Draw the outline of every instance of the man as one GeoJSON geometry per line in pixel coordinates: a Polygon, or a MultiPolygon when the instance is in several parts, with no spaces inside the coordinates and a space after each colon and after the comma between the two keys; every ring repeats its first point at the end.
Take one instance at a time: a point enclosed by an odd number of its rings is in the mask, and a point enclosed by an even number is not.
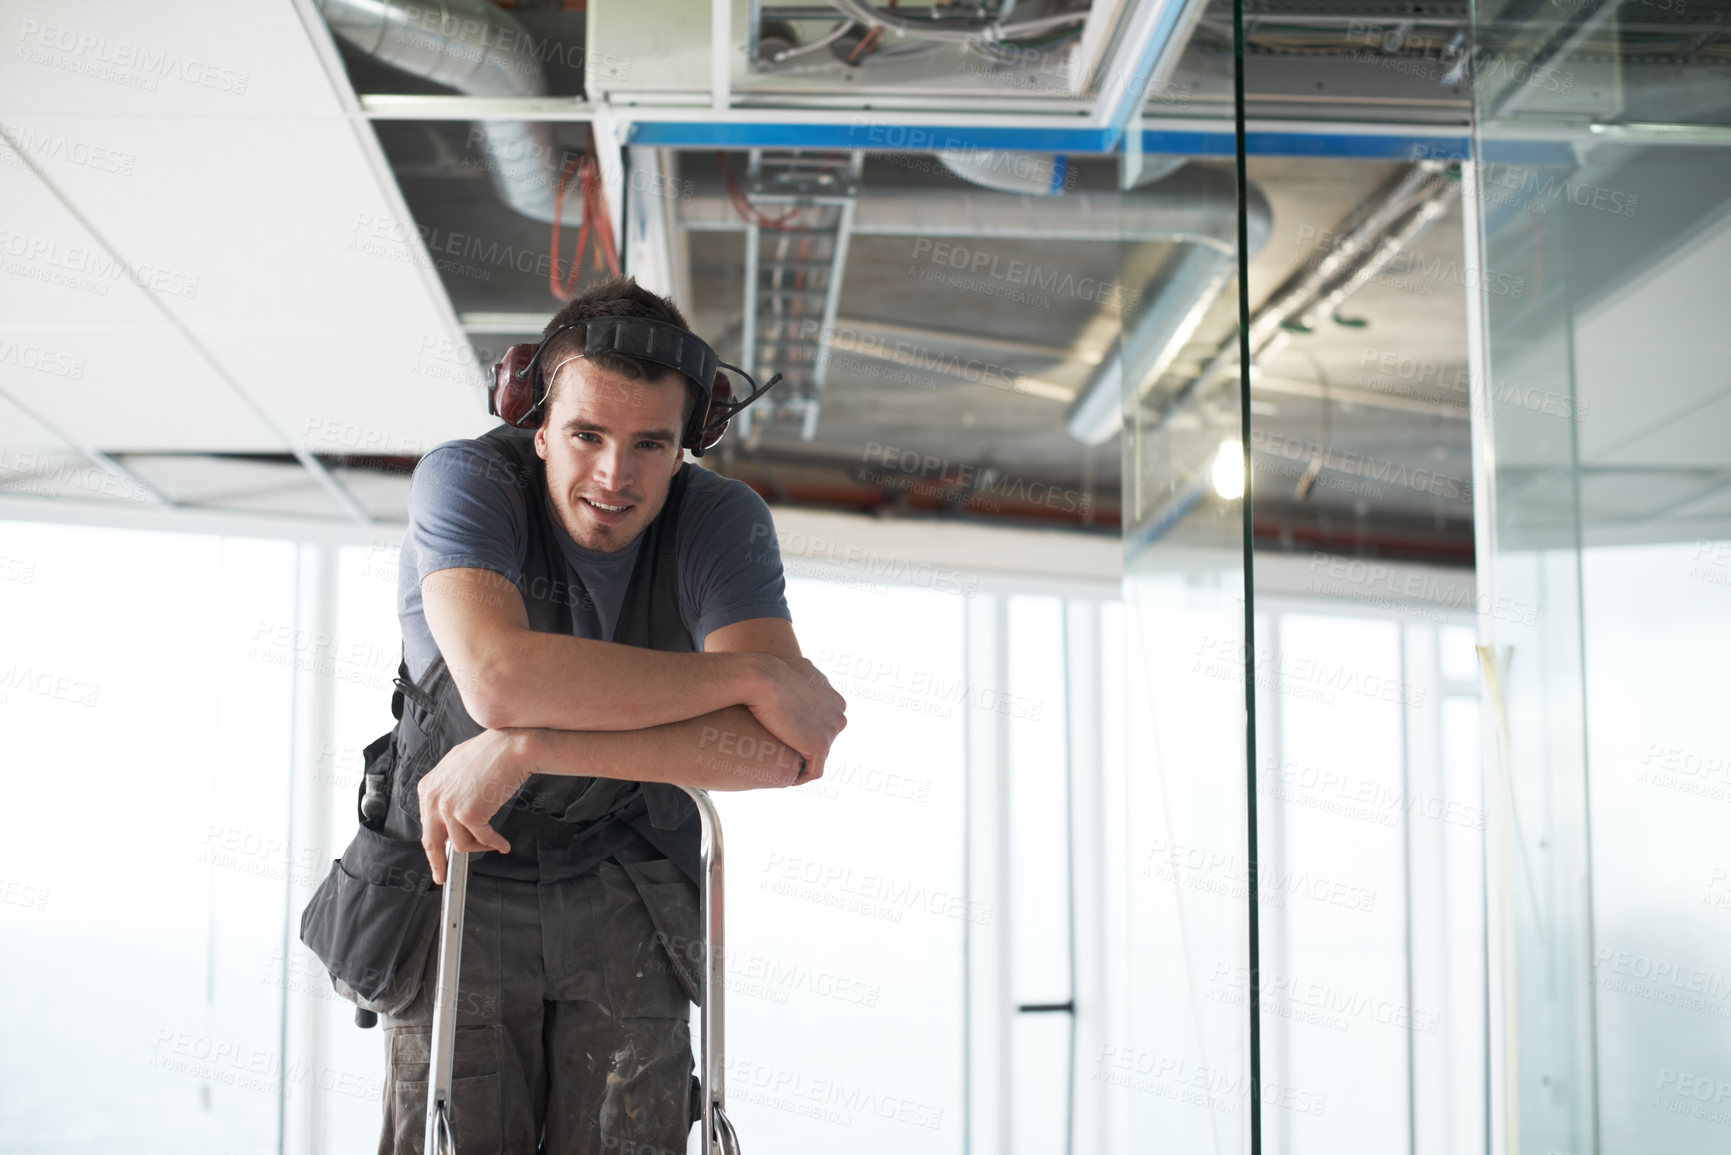
{"type": "MultiPolygon", "coordinates": [[[[446,846],[478,854],[472,862],[462,956],[452,1111],[460,1155],[494,1151],[574,1155],[683,1153],[693,1112],[688,1016],[696,981],[690,945],[702,936],[693,874],[697,825],[677,784],[727,790],[803,784],[820,776],[846,704],[802,655],[790,622],[768,509],[749,487],[684,463],[681,442],[704,399],[696,385],[663,365],[610,353],[585,355],[585,326],[544,339],[539,363],[547,388],[529,458],[527,435],[504,431],[436,447],[415,471],[399,583],[410,719],[419,729],[397,739],[396,792],[382,834],[402,843],[418,835],[436,881],[443,882],[446,846]],[[416,766],[415,735],[444,727],[445,741],[432,741],[416,766]]],[[[414,1001],[385,1017],[388,1063],[381,1153],[421,1150],[436,951],[428,950],[414,1001]]],[[[545,330],[601,317],[645,318],[689,329],[673,304],[624,280],[574,298],[545,330]]]]}

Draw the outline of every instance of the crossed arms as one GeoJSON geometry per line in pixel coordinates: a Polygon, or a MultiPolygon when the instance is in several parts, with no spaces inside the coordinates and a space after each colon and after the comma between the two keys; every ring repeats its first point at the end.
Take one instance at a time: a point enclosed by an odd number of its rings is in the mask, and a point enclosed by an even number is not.
{"type": "Polygon", "coordinates": [[[419,786],[424,842],[436,881],[443,884],[446,837],[458,851],[509,850],[489,821],[532,773],[592,776],[730,790],[798,785],[821,776],[830,745],[845,723],[845,701],[800,651],[791,624],[780,618],[755,618],[710,632],[703,653],[673,653],[531,630],[521,595],[510,581],[488,570],[460,568],[434,572],[422,584],[425,618],[471,717],[487,731],[453,748],[419,786]]]}

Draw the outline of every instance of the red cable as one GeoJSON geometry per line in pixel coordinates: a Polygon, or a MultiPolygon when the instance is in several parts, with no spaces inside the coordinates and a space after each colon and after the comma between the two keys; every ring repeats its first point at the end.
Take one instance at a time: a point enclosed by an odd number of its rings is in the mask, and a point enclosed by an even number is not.
{"type": "Polygon", "coordinates": [[[595,234],[597,241],[598,266],[604,262],[607,273],[616,278],[620,270],[618,254],[611,228],[611,220],[601,181],[599,165],[592,152],[584,178],[587,197],[592,208],[586,208],[586,221],[592,217],[596,222],[595,234]]]}
{"type": "MultiPolygon", "coordinates": [[[[555,298],[562,301],[571,299],[572,289],[563,285],[559,267],[560,236],[563,204],[570,175],[586,158],[579,154],[571,159],[562,173],[556,193],[550,243],[550,291],[555,298]]],[[[581,258],[589,214],[585,211],[585,223],[580,231],[577,253],[573,261],[572,287],[581,258]]]]}
{"type": "Polygon", "coordinates": [[[881,36],[884,26],[876,25],[865,35],[850,53],[847,62],[851,64],[857,64],[862,52],[868,52],[874,50],[877,42],[881,36]]]}
{"type": "Polygon", "coordinates": [[[594,215],[586,197],[582,196],[582,190],[586,187],[589,159],[584,157],[578,167],[578,175],[583,218],[568,275],[564,283],[562,299],[568,299],[575,294],[588,246],[590,236],[593,231],[594,215]]]}
{"type": "Polygon", "coordinates": [[[789,225],[785,223],[807,207],[797,205],[778,218],[767,217],[750,204],[732,173],[724,153],[718,151],[716,155],[722,174],[729,202],[740,217],[763,228],[779,231],[800,232],[810,232],[809,227],[789,225]]]}
{"type": "Polygon", "coordinates": [[[619,274],[619,261],[604,197],[600,188],[599,171],[591,146],[591,152],[573,157],[562,172],[557,192],[552,225],[549,287],[556,300],[567,301],[574,296],[585,262],[591,232],[597,239],[595,258],[597,272],[603,269],[616,278],[619,274]],[[563,206],[573,169],[578,171],[583,218],[571,264],[566,274],[562,276],[559,265],[560,238],[563,206]]]}

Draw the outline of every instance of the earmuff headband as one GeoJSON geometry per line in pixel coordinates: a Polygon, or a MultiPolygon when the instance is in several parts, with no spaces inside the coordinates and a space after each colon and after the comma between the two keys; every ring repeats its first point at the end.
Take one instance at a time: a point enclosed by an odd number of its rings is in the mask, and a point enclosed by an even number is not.
{"type": "Polygon", "coordinates": [[[609,352],[671,368],[697,385],[703,402],[695,407],[681,444],[698,456],[717,443],[730,420],[781,380],[778,373],[761,387],[740,368],[722,363],[712,348],[694,333],[671,324],[645,318],[603,317],[562,325],[536,345],[522,344],[512,346],[495,366],[495,381],[489,393],[489,412],[520,428],[538,421],[547,396],[548,381],[540,368],[540,356],[555,337],[578,325],[586,326],[584,357],[609,352]],[[733,400],[731,384],[721,368],[737,374],[753,388],[751,394],[741,401],[733,400]]]}

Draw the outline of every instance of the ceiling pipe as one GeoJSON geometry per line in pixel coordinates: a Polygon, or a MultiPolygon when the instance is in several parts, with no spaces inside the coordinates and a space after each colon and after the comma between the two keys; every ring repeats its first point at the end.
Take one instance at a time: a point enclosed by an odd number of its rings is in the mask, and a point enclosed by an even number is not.
{"type": "MultiPolygon", "coordinates": [[[[1121,431],[1129,398],[1140,399],[1171,365],[1236,271],[1236,191],[1231,173],[1188,166],[1147,186],[1147,193],[1161,198],[1181,189],[1188,196],[1202,195],[1210,203],[1232,211],[1231,231],[1177,238],[1188,241],[1171,252],[1147,283],[1139,297],[1149,302],[1122,333],[1119,356],[1107,356],[1095,369],[1067,413],[1066,423],[1071,436],[1086,445],[1100,445],[1121,431]]],[[[1270,205],[1253,184],[1247,188],[1247,259],[1256,255],[1268,239],[1271,221],[1270,205]]]]}
{"type": "MultiPolygon", "coordinates": [[[[1062,196],[1075,180],[1076,172],[1063,154],[991,149],[967,149],[963,150],[940,150],[935,154],[940,163],[953,174],[969,182],[994,191],[1031,196],[1062,196]]],[[[1143,187],[1166,177],[1187,163],[1183,157],[1151,157],[1144,160],[1139,178],[1133,187],[1143,187]]]]}
{"type": "MultiPolygon", "coordinates": [[[[1130,190],[1072,188],[1061,197],[1029,196],[937,186],[899,187],[864,184],[858,193],[852,235],[920,236],[1058,241],[1200,243],[1234,252],[1236,229],[1236,204],[1232,172],[1191,163],[1156,183],[1130,190]]],[[[696,180],[678,203],[678,224],[694,231],[744,232],[746,226],[731,207],[719,180],[696,180]]],[[[1253,251],[1267,238],[1268,205],[1258,190],[1252,190],[1249,209],[1253,251]]]]}
{"type": "Polygon", "coordinates": [[[1120,353],[1101,360],[1066,414],[1066,426],[1075,440],[1088,445],[1102,444],[1121,431],[1128,396],[1141,397],[1172,363],[1232,276],[1236,264],[1231,250],[1200,243],[1180,246],[1165,260],[1143,292],[1151,304],[1122,335],[1120,353]],[[1125,390],[1126,375],[1134,382],[1133,390],[1125,390]]]}
{"type": "Polygon", "coordinates": [[[940,163],[953,174],[969,182],[994,191],[1033,196],[1058,196],[1064,193],[1069,172],[1066,156],[1060,154],[997,150],[940,150],[936,155],[940,163]]]}
{"type": "MultiPolygon", "coordinates": [[[[527,31],[511,15],[487,0],[314,0],[333,33],[357,51],[386,64],[467,95],[512,98],[546,96],[545,76],[527,31]]],[[[488,178],[502,201],[522,215],[541,222],[552,222],[561,169],[548,125],[542,122],[487,121],[475,122],[474,131],[481,139],[488,178]]],[[[573,227],[582,224],[582,208],[579,182],[571,181],[560,221],[573,227]]]]}

